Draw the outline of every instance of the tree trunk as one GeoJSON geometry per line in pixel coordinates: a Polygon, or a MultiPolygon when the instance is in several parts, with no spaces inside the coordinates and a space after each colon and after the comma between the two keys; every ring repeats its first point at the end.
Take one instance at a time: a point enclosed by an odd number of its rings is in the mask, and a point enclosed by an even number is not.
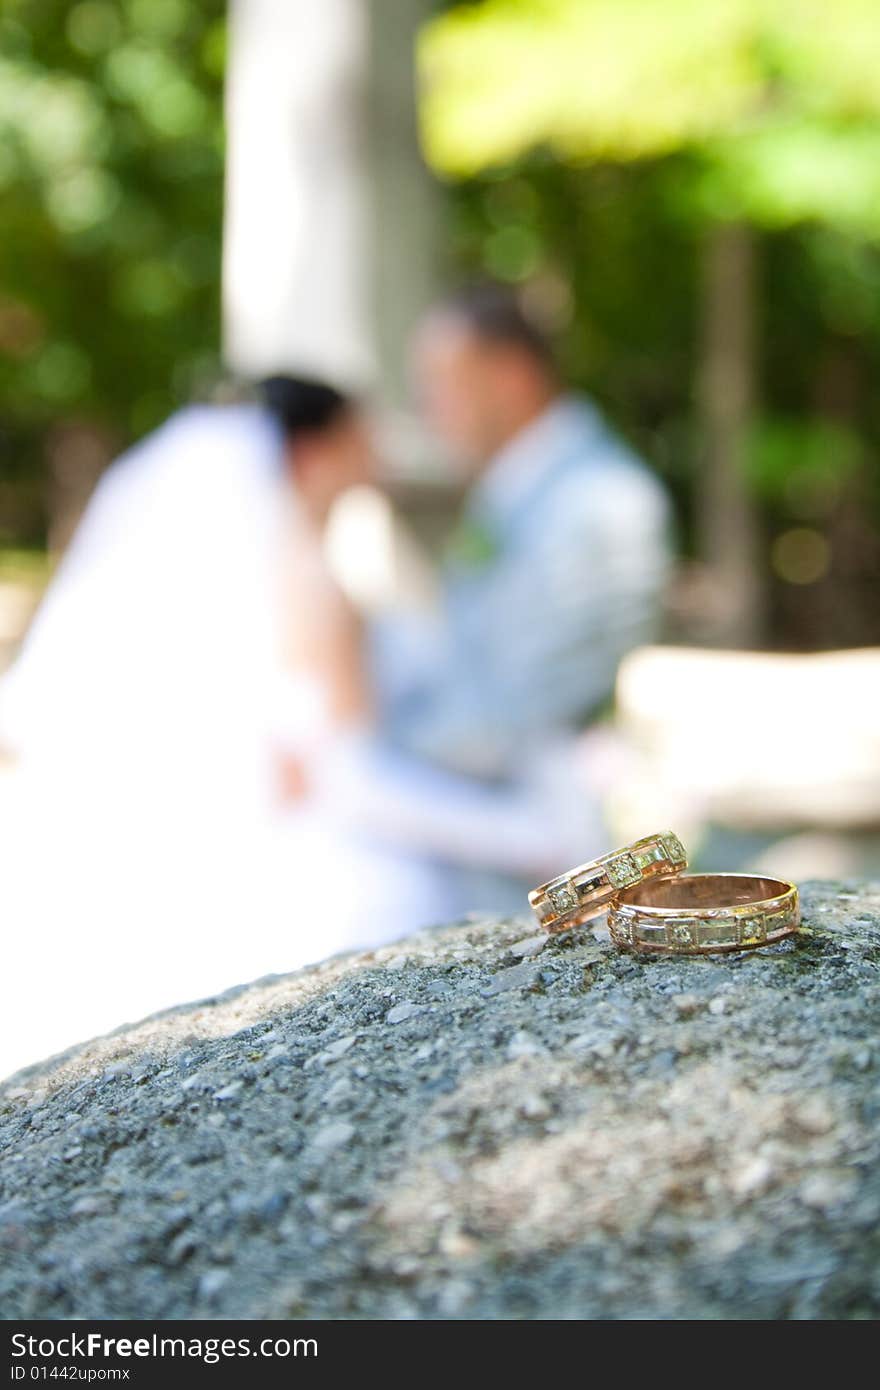
{"type": "Polygon", "coordinates": [[[716,641],[727,646],[753,646],[761,640],[762,600],[758,526],[749,493],[746,458],[755,398],[755,283],[756,259],[753,232],[743,224],[722,224],[710,234],[705,253],[702,337],[702,364],[699,380],[699,398],[704,446],[703,467],[697,490],[699,551],[710,572],[716,599],[711,630],[716,641]]]}
{"type": "Polygon", "coordinates": [[[413,414],[408,360],[409,346],[415,323],[441,287],[444,231],[444,193],[426,168],[418,143],[415,50],[419,28],[436,10],[435,0],[412,0],[404,7],[395,0],[373,0],[369,7],[368,50],[369,81],[368,102],[369,231],[371,239],[371,306],[381,396],[393,437],[386,441],[401,468],[411,469],[428,444],[413,414]]]}

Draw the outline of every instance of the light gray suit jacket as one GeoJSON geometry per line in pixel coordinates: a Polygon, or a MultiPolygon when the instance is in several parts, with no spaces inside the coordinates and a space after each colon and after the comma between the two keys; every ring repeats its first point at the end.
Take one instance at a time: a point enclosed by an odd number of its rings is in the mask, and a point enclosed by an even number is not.
{"type": "Polygon", "coordinates": [[[665,492],[656,477],[639,461],[586,400],[564,396],[504,449],[470,494],[455,554],[444,575],[442,623],[428,660],[414,666],[388,695],[383,723],[390,743],[447,768],[492,781],[513,776],[527,748],[589,723],[611,697],[619,663],[628,651],[654,637],[670,561],[670,512],[665,492]]]}

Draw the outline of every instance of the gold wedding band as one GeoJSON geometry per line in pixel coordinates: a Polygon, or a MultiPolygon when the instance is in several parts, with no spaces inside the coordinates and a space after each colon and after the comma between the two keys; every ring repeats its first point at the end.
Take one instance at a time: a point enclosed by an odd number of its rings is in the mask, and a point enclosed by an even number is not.
{"type": "Polygon", "coordinates": [[[742,874],[706,873],[678,876],[630,885],[615,896],[607,915],[611,939],[616,945],[640,952],[686,955],[747,950],[772,944],[794,934],[800,926],[799,896],[794,884],[775,878],[742,874]]]}
{"type": "Polygon", "coordinates": [[[686,851],[678,837],[670,831],[644,837],[631,845],[579,866],[541,885],[529,893],[529,901],[541,928],[552,933],[566,930],[602,914],[616,895],[629,887],[660,876],[678,875],[687,865],[686,851]]]}

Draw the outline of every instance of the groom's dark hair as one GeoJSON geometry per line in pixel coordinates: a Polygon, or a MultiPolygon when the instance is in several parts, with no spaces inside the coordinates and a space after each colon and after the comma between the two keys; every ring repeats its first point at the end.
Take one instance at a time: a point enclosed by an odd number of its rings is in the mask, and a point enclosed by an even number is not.
{"type": "Polygon", "coordinates": [[[553,372],[555,364],[555,357],[550,337],[536,317],[526,309],[521,298],[513,288],[490,281],[484,281],[464,286],[443,297],[434,305],[434,312],[449,315],[461,321],[477,338],[487,342],[516,348],[525,353],[546,371],[553,372]]]}
{"type": "Polygon", "coordinates": [[[353,402],[350,398],[329,384],[315,379],[282,375],[273,375],[260,382],[260,392],[265,405],[276,420],[287,438],[293,439],[302,434],[319,432],[332,426],[352,408],[353,402]]]}

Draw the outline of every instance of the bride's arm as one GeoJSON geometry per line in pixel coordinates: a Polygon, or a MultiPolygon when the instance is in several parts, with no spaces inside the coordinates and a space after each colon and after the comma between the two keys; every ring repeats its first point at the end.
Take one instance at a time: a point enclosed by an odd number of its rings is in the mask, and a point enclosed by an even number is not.
{"type": "Polygon", "coordinates": [[[331,581],[326,594],[321,621],[317,623],[315,653],[317,673],[326,692],[328,712],[332,723],[337,726],[361,725],[369,721],[373,712],[371,695],[364,657],[363,623],[359,615],[344,593],[331,581]]]}
{"type": "MultiPolygon", "coordinates": [[[[289,634],[287,664],[294,679],[305,676],[318,693],[321,709],[320,726],[323,733],[358,732],[369,724],[372,713],[369,686],[362,657],[362,625],[358,615],[344,594],[328,580],[309,587],[302,595],[302,614],[294,632],[289,634]]],[[[310,739],[303,745],[303,731],[299,730],[293,743],[281,736],[278,740],[275,757],[278,794],[283,804],[298,803],[313,791],[312,771],[305,751],[310,739]]],[[[296,704],[295,700],[287,700],[285,704],[296,704]]]]}
{"type": "Polygon", "coordinates": [[[371,714],[370,685],[363,653],[362,623],[356,609],[329,571],[320,538],[301,525],[295,532],[288,549],[284,577],[284,618],[283,657],[285,669],[295,678],[304,679],[319,693],[325,714],[331,726],[348,728],[367,721],[371,714]]]}

